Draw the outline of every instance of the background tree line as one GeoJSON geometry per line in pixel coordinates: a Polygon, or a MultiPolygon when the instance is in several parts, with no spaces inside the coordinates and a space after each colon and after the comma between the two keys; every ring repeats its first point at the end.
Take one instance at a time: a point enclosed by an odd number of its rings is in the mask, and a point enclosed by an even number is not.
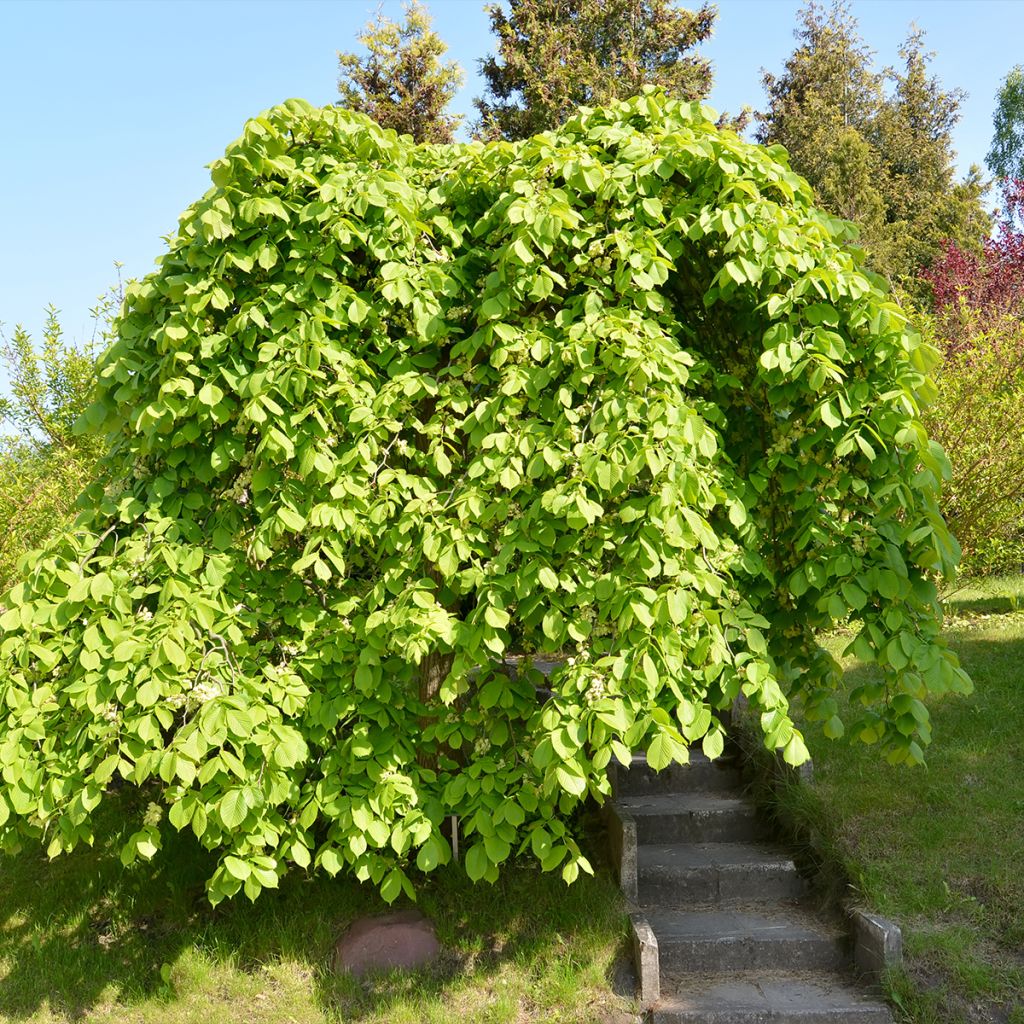
{"type": "MultiPolygon", "coordinates": [[[[965,95],[937,80],[922,32],[910,27],[896,67],[878,68],[846,2],[823,6],[811,1],[798,14],[793,51],[778,72],[764,72],[765,106],[755,113],[757,142],[786,147],[792,167],[812,184],[822,207],[856,223],[871,265],[919,314],[919,323],[946,357],[939,375],[939,397],[929,413],[929,430],[945,445],[955,468],[943,509],[966,549],[968,567],[980,571],[1019,569],[1024,562],[1024,435],[1015,412],[1024,389],[1024,235],[1021,231],[1024,195],[1024,69],[1010,70],[997,98],[992,147],[986,160],[1002,199],[993,218],[986,209],[987,182],[977,166],[958,179],[951,136],[965,95]]],[[[699,48],[713,33],[718,11],[708,3],[693,11],[671,0],[508,0],[487,5],[495,51],[479,61],[486,87],[468,131],[480,140],[519,140],[559,125],[578,107],[632,96],[647,83],[684,99],[701,100],[709,94],[714,70],[699,48]]],[[[62,335],[57,312],[50,310],[41,347],[20,327],[2,341],[11,394],[0,402],[0,521],[9,524],[0,541],[0,590],[17,580],[17,559],[73,515],[74,501],[96,458],[95,442],[78,437],[70,427],[93,385],[95,356],[106,341],[115,301],[109,296],[96,312],[98,330],[86,345],[69,344],[62,335]]],[[[379,14],[358,37],[361,50],[339,53],[339,102],[423,143],[451,143],[463,120],[447,109],[464,80],[463,70],[445,58],[447,46],[433,30],[427,7],[413,0],[398,23],[379,14]]],[[[742,131],[749,113],[722,119],[742,131]]]]}

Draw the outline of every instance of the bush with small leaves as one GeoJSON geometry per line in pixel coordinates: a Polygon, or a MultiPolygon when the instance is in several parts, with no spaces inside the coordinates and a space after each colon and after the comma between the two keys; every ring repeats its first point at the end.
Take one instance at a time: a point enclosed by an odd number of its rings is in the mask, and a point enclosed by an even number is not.
{"type": "Polygon", "coordinates": [[[23,328],[17,325],[9,337],[0,327],[0,365],[6,373],[8,397],[0,396],[0,524],[0,592],[5,592],[21,579],[21,559],[74,519],[75,499],[93,476],[101,439],[75,434],[72,428],[79,413],[89,403],[96,381],[95,358],[109,340],[110,317],[119,304],[118,290],[103,296],[92,313],[94,322],[93,338],[77,346],[65,340],[57,309],[48,307],[41,345],[23,328]]]}
{"type": "Polygon", "coordinates": [[[86,421],[110,450],[75,528],[43,550],[0,617],[0,837],[7,848],[41,837],[53,856],[92,838],[92,815],[114,781],[148,790],[152,805],[124,850],[125,862],[158,854],[162,817],[221,855],[208,895],[258,894],[292,868],[352,873],[391,900],[452,855],[443,822],[458,814],[468,875],[492,881],[509,858],[529,854],[570,881],[589,866],[572,833],[572,813],[584,799],[608,794],[608,764],[642,750],[656,769],[686,758],[692,744],[717,757],[725,739],[718,714],[742,693],[758,713],[766,744],[797,764],[807,753],[788,711],[792,696],[835,737],[837,664],[817,647],[813,631],[850,615],[863,625],[852,649],[882,669],[881,681],[859,687],[863,714],[844,728],[899,763],[920,761],[929,723],[922,697],[970,685],[941,640],[934,575],[952,571],[958,552],[936,509],[936,490],[949,468],[918,422],[932,354],[845,242],[848,226],[814,209],[810,188],[787,167],[783,151],[746,144],[698,107],[650,90],[519,144],[417,146],[349,112],[291,101],[253,120],[212,169],[213,188],[187,212],[156,272],[131,288],[86,421]],[[562,655],[541,700],[536,656],[562,655]]]}
{"type": "Polygon", "coordinates": [[[943,363],[936,373],[937,399],[925,412],[925,426],[951,455],[953,476],[941,493],[940,509],[964,548],[960,574],[1017,573],[1024,562],[1024,426],[1019,415],[1024,395],[1024,326],[1019,318],[983,306],[975,309],[965,302],[954,311],[944,310],[937,316],[920,318],[925,337],[932,335],[945,352],[943,363]],[[947,332],[951,326],[956,330],[951,338],[947,332]]]}

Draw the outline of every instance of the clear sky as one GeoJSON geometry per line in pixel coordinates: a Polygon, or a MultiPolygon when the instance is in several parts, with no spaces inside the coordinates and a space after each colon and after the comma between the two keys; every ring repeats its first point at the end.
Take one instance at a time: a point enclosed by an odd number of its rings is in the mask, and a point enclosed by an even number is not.
{"type": "MultiPolygon", "coordinates": [[[[75,338],[89,332],[88,308],[115,279],[114,260],[123,262],[125,276],[140,276],[150,270],[180,212],[208,187],[207,165],[239,133],[246,118],[293,95],[323,105],[336,96],[336,50],[354,48],[356,33],[377,8],[373,0],[0,0],[0,95],[6,97],[0,171],[0,322],[39,330],[48,301],[61,308],[66,330],[75,338]]],[[[961,167],[982,162],[990,141],[993,99],[1001,77],[1024,58],[1024,3],[1019,0],[853,0],[862,34],[883,65],[892,62],[912,20],[925,30],[943,84],[969,93],[955,137],[961,167]]],[[[714,61],[716,83],[710,102],[721,110],[762,104],[761,67],[777,71],[793,46],[797,0],[720,0],[716,34],[704,52],[714,61]]],[[[476,62],[492,48],[488,22],[479,0],[428,0],[438,30],[468,74],[455,108],[471,114],[473,97],[482,92],[476,62]]],[[[400,17],[398,0],[385,0],[384,11],[400,17]]]]}

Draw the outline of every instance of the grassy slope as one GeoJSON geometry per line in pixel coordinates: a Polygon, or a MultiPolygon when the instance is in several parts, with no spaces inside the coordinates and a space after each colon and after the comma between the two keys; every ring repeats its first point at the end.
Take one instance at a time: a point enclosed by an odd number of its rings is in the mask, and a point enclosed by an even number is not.
{"type": "Polygon", "coordinates": [[[36,849],[0,861],[0,1021],[182,1024],[189,1022],[296,1024],[337,1020],[371,1024],[439,1024],[457,1019],[494,1024],[593,1024],[633,1019],[631,1003],[612,994],[611,980],[625,936],[622,902],[607,873],[566,888],[559,878],[514,865],[496,886],[472,886],[458,870],[435,873],[420,891],[420,906],[435,922],[446,953],[437,967],[416,975],[379,979],[365,986],[333,974],[328,968],[334,941],[353,917],[386,909],[368,888],[349,881],[295,879],[251,905],[244,898],[212,910],[202,888],[211,863],[194,845],[173,837],[154,868],[124,870],[112,848],[80,851],[51,863],[36,849]]]}
{"type": "MultiPolygon", "coordinates": [[[[893,768],[879,761],[876,750],[859,745],[833,744],[811,731],[809,737],[816,773],[814,788],[796,813],[814,818],[858,885],[867,905],[902,922],[906,944],[906,974],[892,979],[894,996],[917,1023],[995,1021],[1024,1024],[1024,755],[1024,614],[952,620],[947,635],[975,682],[975,695],[932,700],[934,739],[925,769],[893,768]]],[[[850,660],[847,675],[851,687],[865,668],[850,660]]],[[[837,654],[850,637],[834,637],[829,644],[837,654]]]]}
{"type": "Polygon", "coordinates": [[[1015,574],[1007,576],[995,576],[976,578],[968,578],[949,587],[943,595],[943,602],[949,613],[1002,613],[1024,609],[1024,575],[1015,574]]]}

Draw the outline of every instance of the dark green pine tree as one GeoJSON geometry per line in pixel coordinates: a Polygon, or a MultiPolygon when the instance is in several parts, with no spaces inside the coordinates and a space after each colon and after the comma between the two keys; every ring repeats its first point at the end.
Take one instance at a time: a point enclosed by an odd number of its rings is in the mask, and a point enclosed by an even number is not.
{"type": "Polygon", "coordinates": [[[519,140],[560,125],[581,105],[594,106],[636,95],[645,84],[661,85],[673,97],[702,100],[709,92],[712,81],[711,62],[693,51],[710,38],[717,11],[707,2],[694,12],[683,8],[672,0],[509,0],[508,9],[496,3],[486,7],[497,42],[497,53],[480,61],[487,94],[474,102],[481,116],[476,132],[481,138],[519,140]]]}
{"type": "Polygon", "coordinates": [[[379,125],[413,137],[416,142],[451,143],[463,117],[446,113],[446,109],[463,82],[464,73],[457,63],[441,61],[448,47],[431,28],[431,18],[425,6],[415,0],[405,5],[405,20],[401,24],[388,20],[380,11],[357,38],[366,51],[362,54],[338,52],[340,106],[367,114],[379,125]]]}
{"type": "Polygon", "coordinates": [[[900,51],[901,66],[878,71],[872,53],[862,39],[848,5],[840,1],[827,8],[811,1],[800,12],[796,47],[779,75],[764,74],[768,108],[758,115],[757,141],[781,144],[788,150],[792,166],[811,183],[823,208],[858,223],[861,243],[868,251],[874,268],[913,293],[923,290],[916,274],[933,262],[947,238],[970,250],[979,246],[988,229],[980,172],[974,168],[963,181],[956,180],[951,131],[959,118],[964,95],[960,90],[946,91],[928,68],[932,57],[924,47],[922,33],[913,27],[900,51]]]}

